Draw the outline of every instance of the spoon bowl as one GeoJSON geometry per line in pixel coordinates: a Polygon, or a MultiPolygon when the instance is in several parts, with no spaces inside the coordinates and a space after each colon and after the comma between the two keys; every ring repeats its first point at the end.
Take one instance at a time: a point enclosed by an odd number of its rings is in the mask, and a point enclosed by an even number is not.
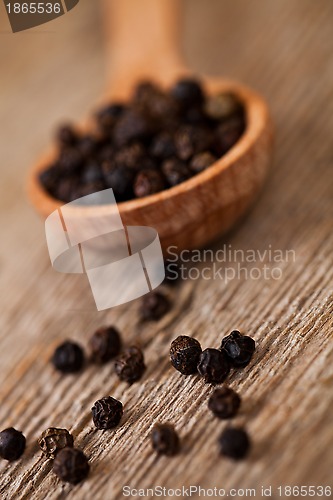
{"type": "MultiPolygon", "coordinates": [[[[201,248],[231,229],[247,212],[257,197],[264,183],[272,155],[273,130],[268,108],[263,98],[247,87],[237,82],[218,78],[202,78],[203,86],[208,95],[223,92],[233,92],[243,104],[246,115],[246,128],[242,136],[232,148],[212,165],[202,172],[176,186],[146,197],[119,203],[118,208],[124,226],[149,226],[157,229],[164,252],[171,245],[176,253],[184,249],[201,248]]],[[[154,65],[146,65],[133,66],[131,78],[125,78],[123,58],[115,58],[121,62],[114,65],[112,91],[107,95],[108,100],[120,96],[125,99],[139,79],[148,77],[164,87],[169,86],[177,77],[187,75],[188,71],[179,62],[179,56],[165,58],[167,65],[163,71],[154,75],[154,65]],[[142,68],[138,72],[134,68],[142,68]]],[[[39,173],[51,163],[56,153],[53,148],[30,171],[28,181],[28,195],[33,205],[44,218],[64,204],[60,201],[55,199],[45,191],[39,180],[39,173]]],[[[113,210],[112,206],[103,205],[88,207],[75,207],[75,217],[83,217],[89,212],[89,216],[99,218],[109,211],[113,210]]],[[[165,21],[171,18],[170,8],[174,2],[169,0],[152,3],[152,0],[144,0],[143,3],[149,3],[146,14],[157,9],[168,9],[169,16],[163,15],[164,26],[169,24],[165,21]]],[[[118,10],[131,4],[135,11],[133,0],[124,0],[112,6],[118,10]]],[[[121,39],[121,35],[117,34],[117,40],[121,39]]],[[[125,52],[118,49],[117,54],[125,52]]]]}

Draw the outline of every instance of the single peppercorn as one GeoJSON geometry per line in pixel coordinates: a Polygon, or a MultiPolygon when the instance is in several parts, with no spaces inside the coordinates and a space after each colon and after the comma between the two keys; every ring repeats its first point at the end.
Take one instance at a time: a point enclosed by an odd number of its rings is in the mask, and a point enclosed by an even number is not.
{"type": "Polygon", "coordinates": [[[129,346],[123,353],[115,362],[115,370],[117,374],[120,379],[127,382],[131,384],[140,379],[142,376],[146,368],[144,361],[143,353],[139,347],[135,346],[129,346]]]}
{"type": "Polygon", "coordinates": [[[168,132],[164,131],[157,135],[156,135],[152,142],[150,150],[151,154],[155,157],[159,159],[163,160],[175,155],[175,148],[174,141],[172,135],[168,132]]]}
{"type": "Polygon", "coordinates": [[[75,131],[73,126],[69,124],[64,124],[58,128],[57,135],[56,133],[58,144],[62,147],[73,146],[77,142],[78,138],[77,132],[75,131]]]}
{"type": "Polygon", "coordinates": [[[181,160],[185,161],[189,160],[192,156],[204,151],[209,150],[213,142],[213,136],[206,127],[197,126],[193,125],[182,125],[177,131],[175,135],[175,143],[176,151],[178,156],[181,160]]]}
{"type": "Polygon", "coordinates": [[[242,109],[242,105],[235,94],[226,92],[216,95],[209,96],[206,102],[205,106],[205,110],[208,116],[216,120],[223,120],[237,113],[242,109]]]}
{"type": "Polygon", "coordinates": [[[55,368],[60,371],[64,373],[74,373],[80,371],[83,365],[84,361],[84,354],[82,349],[77,343],[70,341],[66,341],[59,345],[56,349],[52,357],[52,362],[55,368]]]}
{"type": "Polygon", "coordinates": [[[207,348],[201,353],[197,367],[199,374],[203,376],[206,383],[217,384],[223,382],[229,373],[230,367],[228,359],[226,355],[222,352],[216,349],[211,348],[207,348]]]}
{"type": "Polygon", "coordinates": [[[169,158],[162,163],[161,169],[168,183],[171,187],[181,183],[190,178],[192,174],[187,165],[182,161],[177,158],[169,158]]]}
{"type": "Polygon", "coordinates": [[[148,117],[142,113],[135,109],[129,109],[124,112],[116,123],[114,127],[114,131],[113,136],[114,141],[117,146],[123,146],[135,140],[143,140],[148,138],[151,134],[153,125],[148,117]]]}
{"type": "Polygon", "coordinates": [[[229,457],[235,460],[243,459],[248,453],[250,448],[250,440],[247,433],[244,429],[240,428],[232,427],[227,427],[222,433],[219,439],[220,453],[225,456],[229,457]]]}
{"type": "Polygon", "coordinates": [[[140,312],[141,319],[146,320],[159,320],[163,316],[170,310],[171,306],[170,302],[165,295],[158,292],[151,292],[144,296],[141,303],[140,312]]]}
{"type": "Polygon", "coordinates": [[[230,388],[226,386],[215,389],[209,399],[208,403],[208,407],[213,413],[217,417],[221,419],[226,419],[234,417],[237,413],[241,404],[241,400],[238,394],[230,388]]]}
{"type": "Polygon", "coordinates": [[[158,192],[163,190],[165,186],[165,182],[162,174],[157,170],[149,169],[141,170],[137,175],[135,179],[133,188],[135,196],[139,198],[147,196],[158,192]]]}
{"type": "Polygon", "coordinates": [[[25,449],[26,443],[26,439],[22,432],[18,431],[12,427],[0,431],[0,457],[6,460],[11,461],[17,460],[23,453],[25,449]]]}
{"type": "Polygon", "coordinates": [[[172,88],[170,92],[182,108],[186,108],[190,106],[201,105],[204,101],[204,96],[203,91],[200,84],[196,79],[185,78],[178,81],[172,88]]]}
{"type": "Polygon", "coordinates": [[[170,352],[170,359],[173,367],[184,375],[188,375],[192,374],[197,373],[197,367],[202,350],[199,342],[195,338],[187,336],[179,336],[171,343],[170,352]]]}
{"type": "Polygon", "coordinates": [[[109,396],[110,397],[105,397],[95,402],[95,403],[91,410],[92,411],[93,421],[97,429],[101,430],[110,429],[116,427],[119,423],[122,417],[123,413],[123,406],[121,402],[109,396]]]}
{"type": "Polygon", "coordinates": [[[89,341],[89,346],[91,354],[91,358],[93,362],[100,364],[105,363],[119,354],[121,347],[121,340],[119,332],[114,326],[100,328],[93,334],[89,341]]]}
{"type": "Polygon", "coordinates": [[[59,451],[56,456],[53,465],[53,471],[61,480],[75,485],[84,480],[88,476],[90,468],[87,457],[85,455],[82,451],[76,448],[66,447],[59,451]]]}
{"type": "Polygon", "coordinates": [[[43,454],[50,458],[54,459],[57,453],[62,449],[66,447],[73,447],[74,443],[73,437],[67,429],[57,428],[52,427],[45,430],[40,437],[38,441],[39,446],[42,450],[43,454]]]}
{"type": "Polygon", "coordinates": [[[101,129],[107,131],[111,130],[117,121],[121,116],[124,112],[126,108],[123,104],[119,103],[114,103],[103,108],[98,111],[96,115],[96,119],[98,124],[101,129]]]}
{"type": "Polygon", "coordinates": [[[255,350],[255,341],[251,337],[243,335],[238,331],[234,329],[229,335],[222,339],[220,350],[224,352],[228,357],[231,365],[235,367],[244,367],[248,365],[250,361],[255,350]]]}
{"type": "Polygon", "coordinates": [[[153,426],[151,434],[152,447],[157,453],[162,454],[168,456],[172,456],[178,453],[180,447],[180,443],[178,435],[174,428],[171,424],[164,424],[158,423],[153,426]]]}
{"type": "Polygon", "coordinates": [[[195,173],[200,173],[214,163],[217,159],[212,153],[206,151],[198,154],[193,157],[190,164],[190,169],[195,173]]]}

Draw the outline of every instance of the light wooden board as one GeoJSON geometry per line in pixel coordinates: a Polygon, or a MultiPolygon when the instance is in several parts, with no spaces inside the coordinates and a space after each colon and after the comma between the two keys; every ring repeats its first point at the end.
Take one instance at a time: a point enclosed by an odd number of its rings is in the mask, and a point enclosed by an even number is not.
{"type": "Polygon", "coordinates": [[[103,87],[104,63],[103,45],[95,3],[81,0],[80,5],[66,16],[30,32],[12,35],[0,5],[1,118],[0,251],[0,427],[15,426],[26,434],[28,446],[22,459],[12,464],[0,463],[0,496],[5,499],[31,498],[122,499],[122,487],[145,488],[159,485],[171,488],[193,485],[226,488],[257,488],[258,498],[261,485],[332,485],[333,453],[333,343],[332,339],[333,161],[332,137],[333,119],[333,6],[331,0],[303,0],[210,2],[209,10],[198,0],[185,2],[184,50],[195,70],[237,77],[264,94],[271,106],[277,129],[276,157],[265,191],[243,224],[213,249],[226,244],[238,249],[293,249],[297,258],[281,264],[283,275],[280,280],[233,280],[227,284],[221,280],[186,280],[180,287],[167,291],[175,305],[171,313],[156,324],[139,325],[137,313],[139,301],[98,314],[81,278],[56,274],[50,267],[41,220],[32,211],[24,195],[24,178],[28,168],[48,142],[53,125],[66,117],[79,118],[92,108],[103,87]],[[218,346],[222,336],[236,327],[256,338],[258,349],[251,366],[230,376],[229,382],[243,397],[243,407],[236,422],[246,425],[254,444],[249,459],[236,465],[218,456],[217,439],[225,424],[214,419],[206,407],[211,388],[196,377],[184,378],[169,366],[168,351],[171,340],[181,333],[195,335],[204,346],[218,346]],[[69,336],[85,345],[92,331],[103,323],[114,323],[123,333],[125,343],[140,342],[144,348],[148,368],[142,381],[130,387],[118,381],[110,365],[100,368],[89,366],[78,376],[64,377],[54,372],[48,361],[56,344],[69,336]],[[40,454],[36,442],[41,432],[50,425],[67,427],[74,433],[76,444],[90,456],[91,472],[89,479],[77,487],[61,484],[51,472],[51,465],[40,454]],[[158,458],[152,453],[148,436],[152,424],[158,420],[174,422],[183,441],[183,452],[173,459],[158,458]],[[90,408],[96,399],[109,394],[121,400],[126,408],[122,424],[116,431],[98,432],[91,423],[90,408]]]}

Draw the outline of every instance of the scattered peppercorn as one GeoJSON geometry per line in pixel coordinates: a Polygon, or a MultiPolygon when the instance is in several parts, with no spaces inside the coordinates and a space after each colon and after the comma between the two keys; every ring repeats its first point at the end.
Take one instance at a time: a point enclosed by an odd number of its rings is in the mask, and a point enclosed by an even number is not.
{"type": "Polygon", "coordinates": [[[222,433],[219,440],[220,448],[220,453],[225,456],[229,457],[235,460],[243,459],[248,453],[250,448],[250,440],[247,433],[244,429],[240,428],[232,427],[227,427],[222,433]]]}
{"type": "Polygon", "coordinates": [[[137,197],[147,196],[181,183],[210,166],[220,156],[226,153],[238,140],[245,130],[246,116],[243,104],[237,95],[226,92],[216,95],[206,95],[200,82],[192,78],[185,78],[175,83],[169,91],[165,91],[150,81],[140,82],[135,89],[132,99],[126,104],[119,102],[109,103],[95,114],[95,127],[87,133],[66,124],[58,129],[57,138],[58,154],[50,166],[39,174],[39,182],[51,196],[64,202],[69,202],[83,196],[108,188],[113,188],[117,201],[125,201],[137,197]]]}
{"type": "Polygon", "coordinates": [[[140,348],[136,346],[129,346],[123,353],[115,362],[115,370],[117,374],[120,379],[127,382],[131,384],[140,379],[142,376],[146,368],[144,361],[144,357],[142,352],[140,348]]]}
{"type": "Polygon", "coordinates": [[[89,346],[91,353],[91,357],[92,361],[96,363],[101,364],[105,363],[119,354],[121,347],[121,340],[119,332],[114,326],[100,328],[93,334],[89,341],[89,346]]]}
{"type": "Polygon", "coordinates": [[[208,408],[212,411],[214,415],[221,419],[226,419],[234,417],[237,413],[241,404],[241,400],[238,394],[230,388],[224,385],[223,387],[215,389],[209,399],[208,404],[208,408]]]}
{"type": "Polygon", "coordinates": [[[97,429],[101,430],[110,429],[116,427],[119,423],[122,417],[123,413],[123,406],[121,402],[109,396],[110,397],[105,397],[95,402],[95,403],[91,410],[92,411],[93,421],[97,429]]]}
{"type": "Polygon", "coordinates": [[[18,431],[12,427],[0,431],[0,457],[6,460],[11,461],[17,460],[23,453],[25,449],[26,443],[26,439],[22,432],[18,431]]]}
{"type": "Polygon", "coordinates": [[[67,429],[57,428],[52,427],[45,430],[40,437],[38,441],[39,446],[44,454],[49,458],[54,459],[57,453],[62,449],[66,447],[73,447],[74,443],[73,437],[67,429]]]}
{"type": "Polygon", "coordinates": [[[220,350],[224,352],[228,357],[231,365],[235,367],[244,367],[249,364],[250,361],[255,350],[255,341],[251,337],[243,335],[238,331],[234,329],[229,335],[222,339],[220,350]]]}
{"type": "Polygon", "coordinates": [[[70,341],[66,341],[59,345],[56,349],[52,357],[52,362],[55,368],[60,371],[64,373],[72,373],[80,371],[83,365],[84,361],[84,354],[82,349],[77,343],[70,341]]]}
{"type": "Polygon", "coordinates": [[[169,424],[164,424],[158,423],[154,425],[151,434],[151,439],[153,448],[157,453],[162,454],[168,456],[172,456],[178,453],[180,447],[180,443],[178,435],[175,430],[173,426],[169,424]]]}
{"type": "Polygon", "coordinates": [[[85,455],[82,451],[76,448],[66,447],[59,451],[56,456],[53,465],[53,472],[63,481],[73,484],[77,484],[83,480],[88,476],[90,468],[87,457],[85,455]]]}
{"type": "Polygon", "coordinates": [[[211,348],[207,348],[201,353],[197,367],[199,374],[204,377],[205,383],[217,384],[223,382],[229,373],[230,369],[229,361],[227,357],[222,351],[215,349],[211,348]]]}
{"type": "Polygon", "coordinates": [[[170,302],[165,295],[158,292],[151,292],[145,295],[142,299],[140,310],[140,315],[143,320],[159,320],[163,316],[170,310],[171,306],[170,302]]]}
{"type": "Polygon", "coordinates": [[[170,359],[173,367],[184,375],[188,375],[192,374],[197,373],[197,367],[202,350],[199,342],[195,338],[187,336],[179,336],[171,343],[170,352],[170,359]]]}

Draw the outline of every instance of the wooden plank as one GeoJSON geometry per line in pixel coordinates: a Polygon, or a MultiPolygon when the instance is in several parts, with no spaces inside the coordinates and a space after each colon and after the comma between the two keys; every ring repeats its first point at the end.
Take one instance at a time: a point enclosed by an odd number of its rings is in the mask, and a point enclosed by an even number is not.
{"type": "MultiPolygon", "coordinates": [[[[145,488],[160,485],[169,488],[193,485],[226,488],[257,488],[258,497],[261,485],[332,484],[333,448],[332,409],[333,405],[332,278],[333,219],[332,200],[332,151],[331,134],[333,123],[332,74],[333,41],[331,34],[333,7],[329,0],[283,0],[274,3],[263,0],[224,2],[212,1],[209,11],[197,0],[186,3],[185,50],[192,65],[199,70],[236,77],[262,91],[271,105],[277,128],[276,160],[262,197],[242,225],[212,249],[217,250],[225,244],[244,251],[251,249],[262,252],[268,249],[294,250],[296,258],[281,263],[282,279],[246,279],[245,274],[227,283],[222,280],[185,280],[180,287],[166,290],[175,304],[171,312],[157,324],[138,324],[139,301],[98,314],[81,278],[57,274],[51,269],[44,240],[43,224],[28,206],[23,193],[25,172],[48,141],[52,126],[63,117],[78,118],[92,108],[103,86],[103,50],[94,3],[83,2],[69,14],[30,33],[10,34],[4,16],[1,21],[0,61],[7,70],[1,77],[1,95],[5,96],[1,105],[1,210],[0,280],[1,292],[0,338],[1,428],[13,425],[27,435],[28,448],[20,461],[11,464],[1,461],[0,488],[1,498],[122,498],[122,487],[145,488]],[[169,366],[168,351],[171,340],[183,332],[196,336],[205,347],[219,345],[221,337],[235,327],[255,337],[258,347],[252,365],[231,375],[228,383],[242,394],[244,404],[236,422],[246,425],[254,444],[249,459],[236,465],[218,456],[217,439],[225,424],[214,419],[206,408],[211,389],[197,377],[184,378],[169,366]],[[118,381],[110,365],[99,368],[90,365],[78,376],[64,377],[55,373],[48,361],[56,344],[70,336],[85,345],[92,331],[106,322],[118,325],[127,344],[138,341],[143,345],[148,369],[142,381],[130,387],[118,381]],[[90,479],[78,486],[62,485],[50,471],[51,465],[41,457],[36,442],[41,432],[51,424],[72,430],[77,444],[89,455],[92,467],[90,479]],[[172,460],[152,454],[148,435],[153,423],[158,420],[174,422],[183,441],[183,452],[172,460]],[[116,431],[102,432],[94,430],[89,410],[96,399],[108,394],[122,400],[125,410],[123,423],[116,431]]],[[[198,268],[212,267],[213,263],[202,263],[198,268]]],[[[244,263],[248,273],[255,264],[244,263]]]]}

